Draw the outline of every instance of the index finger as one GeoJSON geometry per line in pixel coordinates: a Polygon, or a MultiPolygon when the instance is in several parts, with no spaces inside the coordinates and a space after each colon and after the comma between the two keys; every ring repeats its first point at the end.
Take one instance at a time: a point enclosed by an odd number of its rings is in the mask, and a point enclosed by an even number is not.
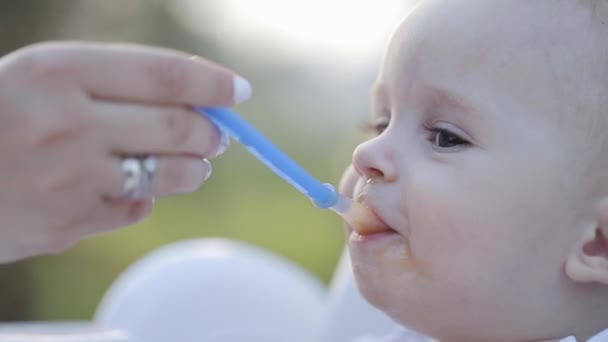
{"type": "Polygon", "coordinates": [[[45,64],[56,65],[74,73],[86,91],[94,97],[123,101],[129,101],[169,105],[212,106],[227,106],[242,102],[251,96],[251,88],[250,83],[231,70],[207,60],[169,49],[128,44],[112,44],[69,42],[48,43],[39,49],[45,64]]]}

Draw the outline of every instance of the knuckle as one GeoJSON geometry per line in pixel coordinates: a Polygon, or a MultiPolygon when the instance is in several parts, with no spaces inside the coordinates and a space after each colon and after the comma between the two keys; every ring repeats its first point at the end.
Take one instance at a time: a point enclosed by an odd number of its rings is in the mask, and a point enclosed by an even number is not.
{"type": "Polygon", "coordinates": [[[36,78],[46,78],[48,77],[55,78],[59,75],[67,75],[72,71],[70,64],[65,60],[63,52],[64,48],[61,43],[48,42],[31,45],[16,52],[16,67],[18,71],[24,74],[28,74],[36,78]]]}
{"type": "Polygon", "coordinates": [[[204,172],[201,171],[201,163],[185,162],[174,162],[169,165],[167,165],[165,174],[161,184],[160,185],[162,193],[166,194],[190,192],[194,191],[199,187],[203,180],[204,172]]]}
{"type": "Polygon", "coordinates": [[[14,115],[12,125],[17,126],[21,141],[29,145],[37,146],[65,140],[81,132],[85,125],[84,116],[84,97],[76,89],[70,65],[62,58],[64,47],[59,43],[40,43],[22,49],[16,52],[15,61],[12,70],[20,74],[28,82],[36,86],[31,91],[37,92],[37,101],[18,105],[13,110],[20,115],[14,115]]]}
{"type": "Polygon", "coordinates": [[[60,144],[69,141],[74,141],[87,134],[89,123],[86,116],[84,115],[85,109],[78,99],[70,96],[59,96],[52,99],[47,105],[48,111],[42,115],[30,115],[31,119],[24,123],[30,126],[25,128],[30,132],[31,143],[35,146],[43,146],[60,144]]]}
{"type": "Polygon", "coordinates": [[[232,98],[233,88],[232,79],[220,73],[214,73],[209,75],[210,79],[210,86],[205,89],[205,94],[206,102],[210,105],[216,105],[227,104],[231,102],[232,98]]]}
{"type": "Polygon", "coordinates": [[[74,141],[84,134],[84,125],[79,117],[67,112],[59,112],[46,120],[31,124],[31,131],[30,142],[35,147],[47,147],[53,145],[58,145],[70,141],[74,141]]]}
{"type": "Polygon", "coordinates": [[[35,140],[34,128],[36,125],[36,121],[34,116],[27,112],[18,111],[15,115],[5,115],[1,121],[1,141],[4,146],[14,146],[18,148],[28,148],[35,140]]]}
{"type": "Polygon", "coordinates": [[[86,184],[85,178],[83,175],[76,172],[58,172],[58,174],[52,175],[48,177],[45,182],[46,183],[44,187],[52,194],[56,194],[69,192],[80,188],[86,184]]]}
{"type": "Polygon", "coordinates": [[[166,58],[153,65],[150,72],[154,83],[158,85],[160,94],[161,97],[168,100],[173,100],[177,98],[181,98],[188,93],[190,87],[189,76],[189,72],[183,62],[176,58],[166,58]]]}
{"type": "Polygon", "coordinates": [[[225,103],[228,101],[232,101],[232,93],[234,92],[233,87],[233,83],[232,78],[225,75],[219,75],[216,84],[214,97],[212,100],[216,103],[225,103]]]}
{"type": "Polygon", "coordinates": [[[178,110],[173,110],[165,116],[165,128],[167,132],[168,139],[168,143],[174,146],[182,146],[187,144],[193,134],[194,127],[191,123],[187,114],[182,111],[178,110]]]}
{"type": "Polygon", "coordinates": [[[180,165],[176,165],[173,163],[175,165],[167,165],[166,169],[166,173],[165,177],[164,184],[166,188],[164,192],[172,193],[177,192],[184,188],[184,185],[187,181],[187,175],[186,168],[180,165]]]}
{"type": "Polygon", "coordinates": [[[50,146],[56,146],[68,142],[78,140],[87,133],[88,124],[84,118],[72,109],[49,108],[49,111],[42,115],[31,110],[25,110],[2,121],[3,127],[2,131],[6,133],[2,136],[1,141],[5,144],[19,146],[26,149],[37,148],[47,148],[50,146]]]}

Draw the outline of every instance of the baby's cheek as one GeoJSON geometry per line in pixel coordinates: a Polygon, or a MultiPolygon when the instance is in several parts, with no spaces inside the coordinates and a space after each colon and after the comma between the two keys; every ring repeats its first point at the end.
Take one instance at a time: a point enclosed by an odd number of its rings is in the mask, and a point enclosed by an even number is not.
{"type": "Polygon", "coordinates": [[[435,296],[447,301],[452,297],[459,298],[464,301],[491,303],[495,300],[498,289],[509,283],[508,279],[513,270],[519,270],[517,258],[513,258],[513,248],[522,244],[514,230],[518,229],[509,218],[508,210],[491,199],[478,193],[471,193],[460,199],[450,198],[448,190],[439,196],[434,196],[432,190],[418,195],[416,203],[412,203],[410,214],[412,236],[410,242],[412,254],[419,265],[421,272],[436,290],[435,296]],[[480,198],[487,198],[487,201],[479,201],[480,198]]]}
{"type": "Polygon", "coordinates": [[[426,191],[414,192],[410,193],[415,200],[409,201],[408,214],[411,234],[409,243],[411,256],[416,262],[420,270],[430,278],[445,277],[452,273],[457,274],[467,268],[475,257],[472,253],[472,245],[484,244],[484,232],[479,232],[477,225],[478,211],[468,207],[463,199],[450,198],[448,193],[439,190],[433,191],[427,188],[426,191]]]}

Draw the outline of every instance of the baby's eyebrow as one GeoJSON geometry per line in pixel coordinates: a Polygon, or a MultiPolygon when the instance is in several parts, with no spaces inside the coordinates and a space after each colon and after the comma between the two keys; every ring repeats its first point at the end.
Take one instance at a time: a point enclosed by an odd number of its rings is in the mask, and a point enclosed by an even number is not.
{"type": "Polygon", "coordinates": [[[430,105],[435,108],[448,108],[467,115],[471,115],[477,118],[480,114],[480,108],[478,104],[476,104],[465,96],[455,91],[440,87],[431,87],[427,93],[429,96],[428,100],[430,105]]]}
{"type": "Polygon", "coordinates": [[[446,89],[436,87],[432,87],[428,93],[429,95],[430,102],[435,105],[455,107],[463,111],[472,111],[474,107],[473,105],[457,94],[446,89]]]}
{"type": "MultiPolygon", "coordinates": [[[[462,114],[466,116],[470,116],[474,119],[480,119],[482,115],[483,109],[481,105],[473,100],[465,94],[461,94],[457,89],[450,89],[444,86],[427,85],[424,88],[424,93],[426,97],[426,106],[433,108],[438,111],[443,109],[449,112],[454,112],[462,114]]],[[[372,106],[376,112],[389,105],[389,93],[386,84],[378,82],[371,87],[370,92],[372,100],[372,106]]]]}

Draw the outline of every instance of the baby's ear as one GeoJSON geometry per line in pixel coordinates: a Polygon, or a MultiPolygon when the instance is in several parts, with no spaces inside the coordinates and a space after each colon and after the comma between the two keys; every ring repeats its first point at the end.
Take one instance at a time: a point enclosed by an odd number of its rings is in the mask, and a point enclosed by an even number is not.
{"type": "Polygon", "coordinates": [[[565,271],[568,277],[573,280],[579,282],[594,282],[608,285],[608,201],[606,200],[600,202],[597,219],[598,225],[582,232],[572,251],[568,256],[565,267],[565,271]]]}

